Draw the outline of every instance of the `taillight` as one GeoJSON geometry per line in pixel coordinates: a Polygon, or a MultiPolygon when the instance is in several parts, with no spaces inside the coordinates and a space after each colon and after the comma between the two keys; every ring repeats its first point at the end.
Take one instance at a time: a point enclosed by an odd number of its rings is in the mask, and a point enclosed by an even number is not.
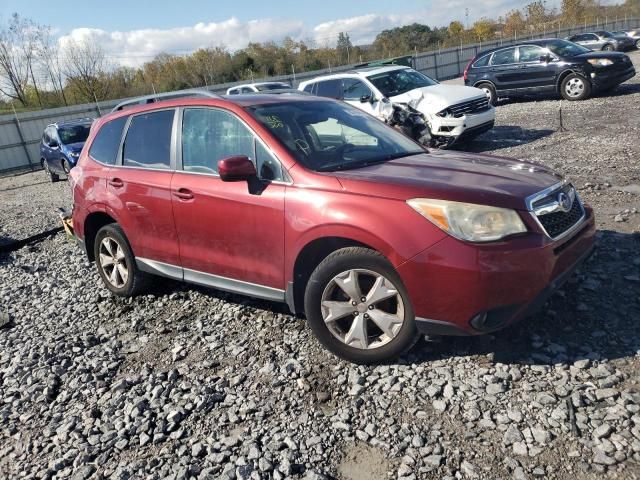
{"type": "Polygon", "coordinates": [[[468,78],[468,72],[472,64],[475,59],[475,57],[473,57],[468,63],[465,68],[463,74],[464,81],[466,82],[468,78]]]}

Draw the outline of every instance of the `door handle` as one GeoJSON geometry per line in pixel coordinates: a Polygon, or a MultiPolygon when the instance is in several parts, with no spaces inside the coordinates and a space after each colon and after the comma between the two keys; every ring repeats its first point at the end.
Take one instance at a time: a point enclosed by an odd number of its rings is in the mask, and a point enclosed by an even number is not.
{"type": "Polygon", "coordinates": [[[124,186],[124,182],[121,179],[117,178],[113,178],[108,181],[109,185],[113,186],[115,188],[121,188],[124,186]]]}
{"type": "Polygon", "coordinates": [[[186,201],[191,200],[194,198],[193,192],[188,189],[184,188],[181,188],[173,192],[173,195],[180,200],[186,201]]]}

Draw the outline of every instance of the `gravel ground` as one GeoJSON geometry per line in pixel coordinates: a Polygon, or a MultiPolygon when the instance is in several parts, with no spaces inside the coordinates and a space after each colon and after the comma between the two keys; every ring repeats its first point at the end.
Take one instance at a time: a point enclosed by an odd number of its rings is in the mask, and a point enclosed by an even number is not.
{"type": "MultiPolygon", "coordinates": [[[[558,100],[505,102],[499,107],[497,128],[468,147],[473,150],[536,160],[570,175],[584,199],[595,206],[599,230],[597,251],[580,272],[532,319],[492,336],[421,342],[405,357],[389,365],[360,368],[335,359],[317,344],[303,321],[288,314],[285,306],[159,280],[153,294],[126,301],[110,296],[76,247],[61,234],[0,258],[0,325],[0,365],[0,478],[291,478],[355,480],[389,478],[440,479],[561,479],[640,478],[640,323],[640,214],[640,81],[622,85],[613,95],[576,103],[562,102],[564,132],[558,131],[558,100]]],[[[46,185],[42,173],[0,179],[0,237],[18,239],[58,225],[54,210],[69,203],[66,183],[46,185]]],[[[640,53],[633,53],[634,62],[640,66],[640,53]]]]}

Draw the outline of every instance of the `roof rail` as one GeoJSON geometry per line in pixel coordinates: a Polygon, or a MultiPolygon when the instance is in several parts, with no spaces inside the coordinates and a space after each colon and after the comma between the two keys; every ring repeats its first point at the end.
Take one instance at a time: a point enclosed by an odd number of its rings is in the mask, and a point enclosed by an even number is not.
{"type": "Polygon", "coordinates": [[[133,98],[124,101],[116,105],[112,110],[112,112],[123,110],[128,107],[132,107],[137,105],[141,105],[181,98],[196,97],[202,97],[220,99],[220,96],[207,90],[197,89],[187,90],[175,92],[169,92],[133,98]]]}

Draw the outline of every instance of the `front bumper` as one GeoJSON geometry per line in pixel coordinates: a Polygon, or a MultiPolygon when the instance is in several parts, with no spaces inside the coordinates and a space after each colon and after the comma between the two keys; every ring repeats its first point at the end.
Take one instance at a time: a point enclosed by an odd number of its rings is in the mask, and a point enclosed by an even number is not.
{"type": "Polygon", "coordinates": [[[418,329],[424,333],[438,335],[477,335],[501,329],[529,315],[546,301],[552,293],[561,286],[590,254],[593,249],[595,240],[595,224],[592,210],[585,205],[587,216],[578,230],[571,236],[560,241],[553,241],[544,235],[533,233],[491,245],[473,245],[449,237],[396,268],[407,287],[414,309],[418,329]]]}
{"type": "Polygon", "coordinates": [[[461,117],[440,117],[436,115],[429,115],[428,119],[431,126],[431,134],[436,136],[453,137],[459,137],[467,132],[467,130],[472,131],[480,129],[489,125],[492,127],[495,120],[495,108],[492,107],[482,112],[467,114],[461,117]]]}
{"type": "Polygon", "coordinates": [[[631,63],[628,68],[620,71],[610,71],[594,72],[596,76],[592,76],[592,83],[596,89],[600,89],[623,83],[624,82],[634,77],[637,74],[634,67],[631,63]]]}

